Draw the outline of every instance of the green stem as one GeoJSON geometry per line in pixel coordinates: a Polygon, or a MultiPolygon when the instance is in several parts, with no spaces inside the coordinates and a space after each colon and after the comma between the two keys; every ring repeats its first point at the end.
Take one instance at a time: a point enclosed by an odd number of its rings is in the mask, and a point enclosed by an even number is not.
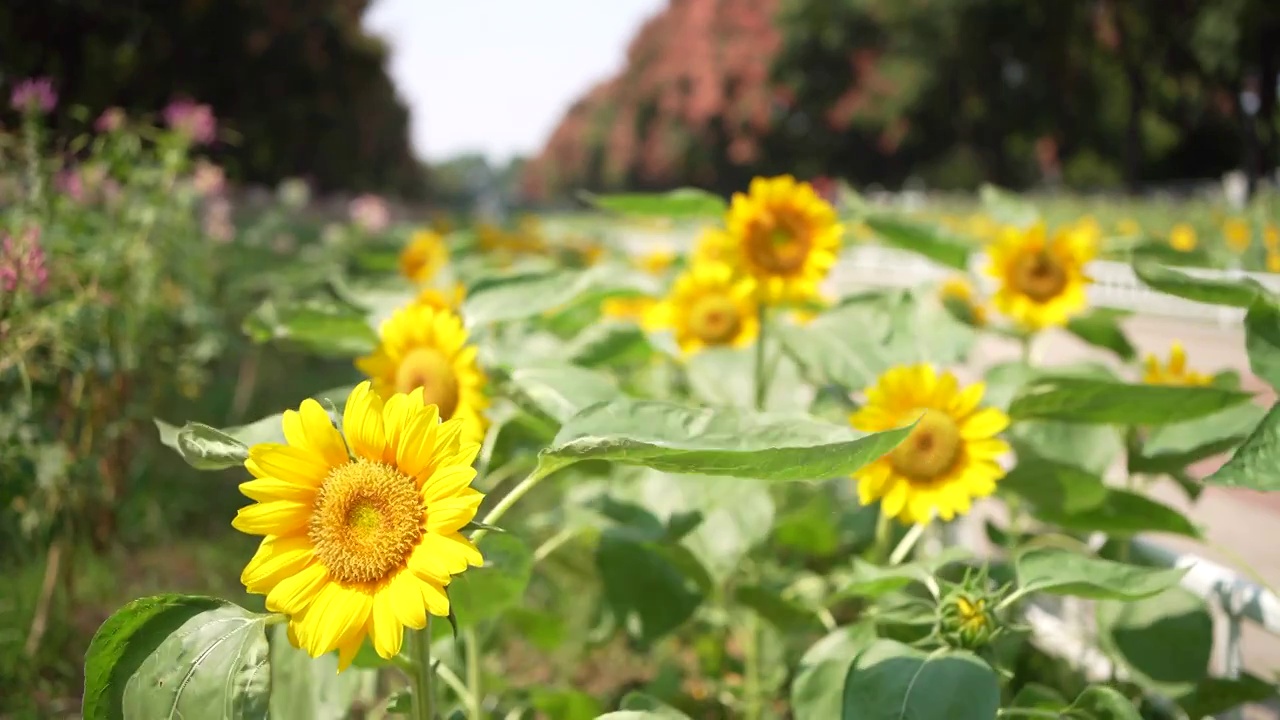
{"type": "MultiPolygon", "coordinates": [[[[744,720],[758,720],[762,717],[764,701],[761,679],[760,656],[760,619],[753,611],[747,610],[747,619],[745,625],[744,662],[744,720]]],[[[761,303],[758,310],[759,331],[756,339],[754,373],[755,407],[758,412],[764,409],[767,396],[768,384],[766,377],[765,354],[768,314],[766,305],[761,303]]]]}
{"type": "Polygon", "coordinates": [[[536,564],[540,562],[577,536],[580,530],[572,528],[566,528],[561,530],[538,546],[533,555],[533,563],[536,564]]]}
{"type": "Polygon", "coordinates": [[[468,628],[462,631],[466,657],[465,656],[468,695],[466,696],[468,717],[472,720],[483,720],[480,654],[479,640],[474,628],[468,628]]]}
{"type": "Polygon", "coordinates": [[[765,361],[765,350],[767,331],[767,306],[763,303],[759,306],[758,313],[759,330],[755,348],[755,409],[764,410],[767,396],[767,389],[765,361]]]}
{"type": "MultiPolygon", "coordinates": [[[[482,522],[487,525],[495,525],[513,505],[556,469],[555,467],[548,467],[540,465],[498,502],[496,506],[486,515],[482,522]]],[[[473,543],[477,543],[488,531],[482,528],[475,531],[470,538],[473,543]]]]}
{"type": "Polygon", "coordinates": [[[894,566],[901,564],[906,557],[923,534],[929,523],[919,523],[912,526],[894,549],[889,558],[889,565],[894,566]]]}
{"type": "Polygon", "coordinates": [[[873,545],[870,555],[871,563],[881,564],[888,558],[893,534],[893,517],[884,512],[883,507],[879,507],[873,545]]]}
{"type": "Polygon", "coordinates": [[[433,705],[433,682],[435,670],[431,662],[431,621],[429,616],[425,629],[412,632],[410,636],[412,657],[414,664],[412,676],[412,703],[415,720],[434,720],[433,705]]]}
{"type": "Polygon", "coordinates": [[[1024,332],[1021,337],[1021,359],[1024,365],[1032,365],[1032,348],[1034,340],[1034,334],[1030,332],[1024,332]]]}

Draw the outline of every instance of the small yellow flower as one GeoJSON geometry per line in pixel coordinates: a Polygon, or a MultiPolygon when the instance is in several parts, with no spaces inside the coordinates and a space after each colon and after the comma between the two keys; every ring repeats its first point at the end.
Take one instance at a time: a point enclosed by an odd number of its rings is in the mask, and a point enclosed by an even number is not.
{"type": "Polygon", "coordinates": [[[1096,246],[1102,240],[1103,234],[1101,226],[1096,219],[1092,215],[1087,215],[1080,218],[1071,226],[1074,231],[1082,235],[1086,241],[1096,246]]]}
{"type": "Polygon", "coordinates": [[[1266,248],[1273,250],[1280,250],[1280,228],[1273,225],[1267,225],[1263,231],[1263,241],[1266,248]]]}
{"type": "Polygon", "coordinates": [[[696,241],[690,260],[692,265],[715,264],[723,264],[731,266],[736,266],[738,260],[737,249],[733,238],[721,228],[704,228],[696,241]]]}
{"type": "Polygon", "coordinates": [[[998,238],[989,248],[990,261],[986,273],[1002,283],[992,300],[996,308],[1022,327],[1032,330],[1065,324],[1069,318],[1083,310],[1087,303],[1084,287],[1092,281],[1085,274],[1085,265],[1096,256],[1096,245],[1088,234],[1064,227],[1049,237],[1045,225],[1041,222],[1025,230],[1010,227],[1002,230],[998,238]]]}
{"type": "Polygon", "coordinates": [[[1175,249],[1181,252],[1190,252],[1196,249],[1197,245],[1197,238],[1195,230],[1191,225],[1184,223],[1179,223],[1171,229],[1169,237],[1169,243],[1175,249]]]}
{"type": "Polygon", "coordinates": [[[327,412],[314,400],[305,400],[297,411],[284,412],[283,427],[287,444],[258,444],[251,447],[244,467],[256,478],[239,485],[242,493],[256,502],[239,510],[232,527],[248,534],[265,536],[240,577],[248,592],[266,596],[266,609],[287,615],[289,642],[315,657],[338,650],[340,671],[348,668],[367,636],[380,657],[392,659],[400,653],[405,628],[424,629],[428,614],[447,618],[451,607],[445,589],[453,577],[484,562],[479,551],[460,531],[473,519],[484,496],[471,487],[479,444],[464,440],[462,419],[441,423],[437,407],[425,403],[422,390],[394,395],[384,402],[365,381],[353,389],[345,405],[342,434],[334,427],[327,412]]]}
{"type": "Polygon", "coordinates": [[[737,276],[730,266],[722,264],[702,264],[694,266],[677,278],[668,297],[653,308],[645,321],[650,328],[672,328],[677,342],[683,352],[694,353],[709,347],[743,347],[750,344],[758,335],[759,327],[754,283],[751,279],[737,276]]]}
{"type": "Polygon", "coordinates": [[[1238,218],[1231,218],[1224,223],[1223,232],[1228,248],[1237,253],[1243,253],[1248,249],[1251,243],[1252,231],[1248,222],[1238,218]]]}
{"type": "Polygon", "coordinates": [[[1175,341],[1171,347],[1169,361],[1166,365],[1161,363],[1158,357],[1153,354],[1148,355],[1145,362],[1144,382],[1149,384],[1183,386],[1199,386],[1210,385],[1213,381],[1213,377],[1187,368],[1185,351],[1181,343],[1175,341]]]}
{"type": "Polygon", "coordinates": [[[975,326],[981,327],[987,324],[987,309],[979,299],[975,290],[967,278],[963,276],[953,276],[944,281],[939,289],[939,294],[944,303],[952,303],[975,326]]]}
{"type": "Polygon", "coordinates": [[[400,257],[400,272],[407,278],[418,283],[429,282],[448,262],[448,251],[442,235],[430,230],[420,230],[413,235],[409,243],[402,251],[400,257]]]}
{"type": "Polygon", "coordinates": [[[675,261],[676,257],[675,253],[669,250],[655,250],[642,255],[634,260],[635,266],[652,275],[659,276],[664,274],[671,268],[675,261]]]}
{"type": "Polygon", "coordinates": [[[645,325],[647,318],[658,301],[654,298],[643,295],[624,296],[607,298],[602,302],[601,311],[604,316],[622,320],[631,320],[645,325]]]}
{"type": "Polygon", "coordinates": [[[1280,252],[1269,249],[1266,256],[1266,267],[1268,272],[1276,273],[1280,273],[1280,252]]]}
{"type": "Polygon", "coordinates": [[[1125,237],[1136,237],[1142,235],[1143,231],[1141,225],[1131,218],[1124,218],[1117,223],[1117,231],[1120,236],[1125,237]]]}
{"type": "Polygon", "coordinates": [[[384,399],[421,389],[427,403],[438,407],[442,419],[461,418],[466,421],[466,437],[482,438],[487,425],[483,412],[489,403],[483,389],[487,379],[477,363],[477,347],[467,344],[467,334],[459,317],[450,310],[416,302],[396,311],[380,328],[380,345],[372,354],[356,359],[355,366],[372,380],[374,390],[384,399]]]}
{"type": "Polygon", "coordinates": [[[850,417],[853,427],[866,432],[879,432],[905,426],[918,420],[918,424],[897,448],[855,473],[861,504],[881,500],[881,511],[906,523],[916,524],[929,522],[935,513],[946,521],[970,511],[972,499],[989,496],[1005,473],[997,459],[1009,452],[1009,444],[997,437],[1009,424],[1009,417],[999,409],[978,407],[986,386],[979,382],[961,389],[951,372],[938,373],[932,365],[897,366],[886,371],[866,393],[866,404],[850,417]]]}
{"type": "Polygon", "coordinates": [[[737,249],[738,260],[735,264],[755,280],[763,302],[771,303],[789,300],[802,300],[814,296],[836,259],[843,231],[833,208],[806,182],[797,182],[791,175],[772,178],[756,177],[750,184],[748,193],[735,193],[727,217],[728,231],[737,249]]]}

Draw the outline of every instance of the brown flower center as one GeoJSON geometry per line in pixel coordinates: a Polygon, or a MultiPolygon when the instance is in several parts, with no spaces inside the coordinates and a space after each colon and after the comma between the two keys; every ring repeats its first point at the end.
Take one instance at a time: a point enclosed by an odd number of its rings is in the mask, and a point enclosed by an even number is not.
{"type": "Polygon", "coordinates": [[[1032,253],[1028,253],[1019,258],[1015,266],[1013,276],[1013,284],[1018,291],[1040,304],[1060,295],[1067,286],[1067,275],[1065,269],[1044,250],[1032,253]]]}
{"type": "Polygon", "coordinates": [[[746,241],[746,252],[754,264],[771,274],[789,275],[795,273],[803,267],[812,247],[812,240],[803,220],[784,211],[761,220],[751,231],[746,241]]]}
{"type": "Polygon", "coordinates": [[[442,420],[451,419],[459,403],[460,391],[457,377],[449,360],[438,349],[425,347],[412,350],[402,359],[396,372],[395,385],[396,392],[407,393],[419,387],[423,387],[424,403],[437,405],[442,420]]]}
{"type": "Polygon", "coordinates": [[[927,409],[909,436],[890,453],[890,461],[895,471],[911,480],[926,483],[934,480],[952,470],[961,447],[961,439],[958,426],[950,416],[938,410],[927,409]]]}
{"type": "Polygon", "coordinates": [[[742,325],[739,309],[732,299],[724,295],[710,294],[697,299],[689,309],[688,326],[693,335],[708,345],[721,345],[730,343],[739,335],[742,325]]]}
{"type": "Polygon", "coordinates": [[[368,583],[380,581],[402,565],[420,538],[425,511],[414,481],[389,464],[360,459],[332,469],[318,491],[309,523],[308,536],[315,547],[316,556],[336,581],[347,583],[368,583]]]}

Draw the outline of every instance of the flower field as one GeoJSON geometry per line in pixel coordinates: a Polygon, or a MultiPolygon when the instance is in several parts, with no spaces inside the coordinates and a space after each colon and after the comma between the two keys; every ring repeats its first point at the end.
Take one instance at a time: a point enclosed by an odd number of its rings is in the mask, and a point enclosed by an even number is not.
{"type": "Polygon", "coordinates": [[[1280,389],[1280,297],[1253,279],[1206,279],[1188,266],[1276,271],[1280,216],[1264,196],[1248,208],[1026,199],[989,189],[981,199],[904,211],[784,176],[756,179],[728,199],[695,190],[587,197],[590,209],[499,223],[394,218],[380,199],[364,195],[327,223],[295,182],[258,206],[232,206],[218,169],[192,154],[218,132],[207,106],[175,101],[154,125],[114,114],[88,121],[74,164],[41,143],[44,89],[27,88],[25,127],[8,137],[0,256],[1,493],[0,554],[18,590],[0,605],[0,715],[91,718],[297,718],[800,719],[1199,718],[1276,695],[1270,676],[1210,672],[1214,628],[1206,602],[1178,585],[1185,571],[1143,564],[1131,541],[1144,532],[1202,538],[1202,528],[1149,491],[1171,484],[1194,500],[1207,485],[1273,491],[1280,418],[1232,373],[1190,365],[1183,347],[1136,348],[1116,311],[1090,306],[1091,262],[1128,262],[1143,284],[1174,297],[1245,310],[1245,352],[1257,380],[1280,389]],[[1099,644],[1124,677],[1098,684],[1032,641],[1026,610],[1061,597],[1089,602],[1099,644]],[[852,248],[873,242],[909,252],[948,271],[945,282],[903,290],[838,285],[831,274],[852,248]],[[1109,363],[1055,363],[1032,352],[1041,335],[1062,330],[1112,357],[1109,363]],[[948,544],[948,528],[984,503],[1002,503],[1006,517],[985,524],[991,554],[948,544]],[[1018,344],[1020,357],[969,373],[978,343],[993,336],[1018,344]],[[1191,469],[1219,456],[1226,461],[1206,478],[1191,469]]]}

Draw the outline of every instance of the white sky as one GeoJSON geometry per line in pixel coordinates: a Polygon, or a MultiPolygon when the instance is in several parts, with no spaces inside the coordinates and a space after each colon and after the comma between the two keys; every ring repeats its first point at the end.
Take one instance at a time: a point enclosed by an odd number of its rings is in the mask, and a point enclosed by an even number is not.
{"type": "Polygon", "coordinates": [[[501,163],[515,154],[532,154],[538,150],[570,104],[594,84],[622,68],[627,45],[643,21],[663,8],[666,0],[377,0],[363,19],[367,29],[385,38],[392,50],[389,69],[400,94],[411,110],[411,137],[418,155],[434,162],[464,152],[480,152],[501,163]]]}

